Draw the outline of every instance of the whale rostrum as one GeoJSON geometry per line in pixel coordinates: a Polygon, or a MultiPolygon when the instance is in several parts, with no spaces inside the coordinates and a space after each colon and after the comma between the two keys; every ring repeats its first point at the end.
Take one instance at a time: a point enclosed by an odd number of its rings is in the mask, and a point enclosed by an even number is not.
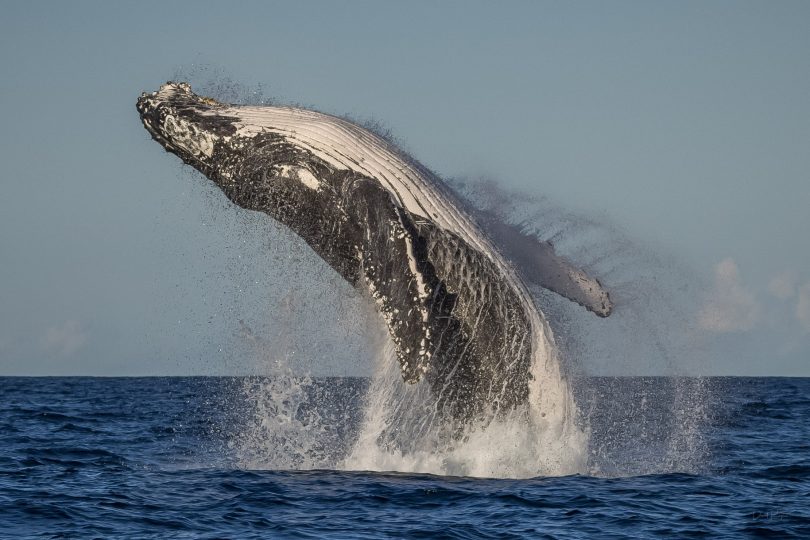
{"type": "Polygon", "coordinates": [[[382,138],[358,125],[334,116],[294,107],[228,105],[195,94],[187,83],[167,83],[154,93],[143,93],[136,104],[145,128],[159,144],[215,182],[229,199],[243,208],[264,212],[299,235],[326,263],[353,285],[367,288],[384,318],[397,353],[403,379],[412,384],[425,377],[437,399],[437,407],[457,418],[468,419],[492,411],[512,409],[527,399],[531,360],[538,333],[551,340],[550,330],[532,300],[525,283],[540,285],[580,304],[600,316],[609,316],[613,304],[600,283],[555,254],[552,246],[488,216],[469,210],[435,175],[382,138]]]}

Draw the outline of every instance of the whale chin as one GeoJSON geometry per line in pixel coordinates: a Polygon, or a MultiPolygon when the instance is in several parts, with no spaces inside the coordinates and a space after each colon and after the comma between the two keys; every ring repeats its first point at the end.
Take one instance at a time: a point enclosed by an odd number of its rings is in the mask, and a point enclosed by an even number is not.
{"type": "Polygon", "coordinates": [[[600,283],[555,254],[553,248],[484,214],[471,215],[453,193],[430,171],[375,134],[343,119],[309,110],[289,107],[227,105],[195,94],[187,83],[169,83],[139,98],[136,107],[147,130],[160,145],[216,182],[229,199],[243,208],[264,212],[295,232],[346,281],[369,292],[386,324],[397,354],[403,379],[412,384],[425,378],[436,398],[437,410],[465,421],[513,409],[528,400],[531,364],[539,344],[554,341],[547,324],[533,302],[524,280],[553,290],[605,317],[613,307],[600,283]]]}

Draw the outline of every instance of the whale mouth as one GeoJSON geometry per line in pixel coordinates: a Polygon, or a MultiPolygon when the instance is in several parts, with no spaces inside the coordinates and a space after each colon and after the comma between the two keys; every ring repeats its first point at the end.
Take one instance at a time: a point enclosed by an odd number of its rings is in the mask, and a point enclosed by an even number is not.
{"type": "Polygon", "coordinates": [[[181,100],[189,102],[194,95],[188,83],[177,83],[170,81],[161,86],[156,92],[142,92],[136,103],[136,108],[145,126],[150,133],[162,135],[162,131],[159,127],[161,124],[161,113],[167,114],[172,105],[177,103],[181,100]]]}
{"type": "Polygon", "coordinates": [[[167,138],[164,131],[161,127],[162,123],[160,119],[161,116],[160,111],[161,105],[157,98],[157,92],[149,93],[143,92],[135,105],[144,126],[151,136],[165,148],[172,147],[172,141],[167,138]]]}
{"type": "Polygon", "coordinates": [[[156,92],[141,94],[136,103],[136,107],[144,126],[154,139],[168,151],[176,154],[186,163],[197,167],[210,168],[215,148],[221,137],[232,135],[237,130],[232,124],[236,119],[210,113],[215,109],[225,106],[211,98],[202,97],[195,94],[188,83],[170,81],[161,86],[156,92]]]}
{"type": "Polygon", "coordinates": [[[172,105],[178,93],[190,93],[190,86],[185,83],[178,83],[168,82],[152,93],[143,92],[137,100],[136,107],[143,124],[152,137],[168,151],[178,151],[183,150],[175,142],[173,135],[166,127],[167,118],[177,117],[177,113],[172,105]]]}

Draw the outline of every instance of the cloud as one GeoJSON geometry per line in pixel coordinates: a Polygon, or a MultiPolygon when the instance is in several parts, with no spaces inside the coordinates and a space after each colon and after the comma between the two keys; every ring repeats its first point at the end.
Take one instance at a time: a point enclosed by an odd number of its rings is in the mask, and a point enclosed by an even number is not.
{"type": "Polygon", "coordinates": [[[760,308],[753,294],[743,286],[736,263],[730,258],[726,258],[715,266],[714,273],[714,289],[699,313],[699,324],[706,330],[721,333],[737,332],[751,329],[758,319],[760,308]]]}
{"type": "Polygon", "coordinates": [[[806,332],[810,333],[810,282],[803,285],[799,290],[798,295],[798,302],[796,308],[796,315],[799,321],[806,332]]]}
{"type": "Polygon", "coordinates": [[[795,295],[797,283],[797,275],[795,271],[787,270],[773,277],[768,284],[768,290],[780,300],[787,300],[795,295]]]}
{"type": "Polygon", "coordinates": [[[47,329],[42,339],[42,343],[45,350],[51,353],[64,357],[70,356],[83,346],[86,341],[87,337],[79,322],[75,320],[67,320],[62,325],[58,325],[47,329]]]}

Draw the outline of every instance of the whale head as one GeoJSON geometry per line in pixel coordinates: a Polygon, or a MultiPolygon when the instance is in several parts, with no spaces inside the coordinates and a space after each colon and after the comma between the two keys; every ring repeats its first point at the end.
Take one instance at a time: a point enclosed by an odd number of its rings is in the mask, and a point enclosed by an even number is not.
{"type": "Polygon", "coordinates": [[[227,107],[213,99],[195,94],[188,83],[167,82],[154,93],[142,93],[137,102],[136,107],[147,131],[169,152],[176,154],[186,163],[206,173],[211,172],[215,166],[214,151],[217,144],[235,134],[236,130],[234,123],[237,119],[219,113],[227,107]]]}

